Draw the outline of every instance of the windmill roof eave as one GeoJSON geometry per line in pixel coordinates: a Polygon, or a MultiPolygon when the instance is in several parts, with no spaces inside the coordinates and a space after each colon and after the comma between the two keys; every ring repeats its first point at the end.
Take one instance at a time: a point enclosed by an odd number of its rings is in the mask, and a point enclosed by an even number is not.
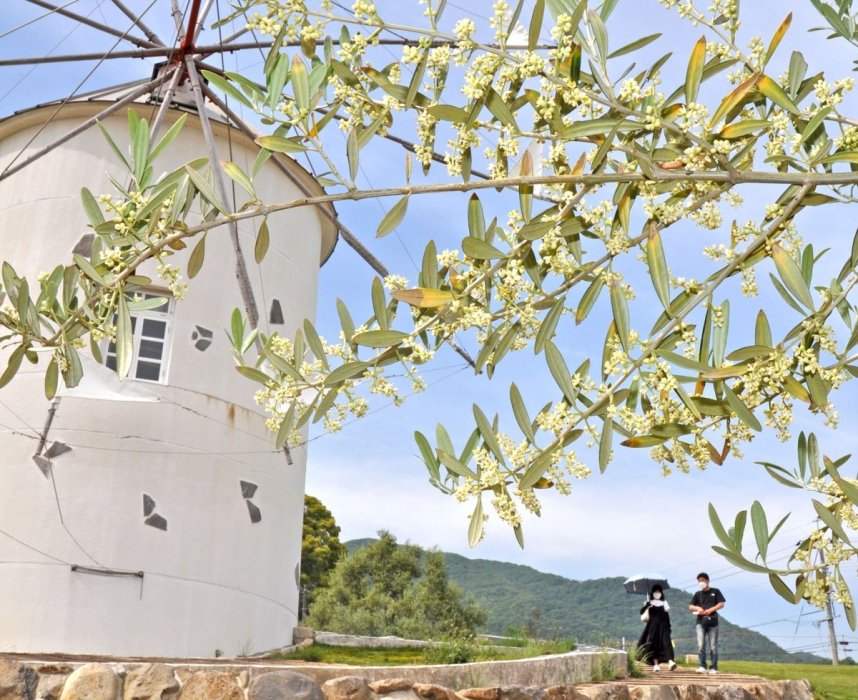
{"type": "MultiPolygon", "coordinates": [[[[48,102],[18,111],[0,120],[0,141],[22,129],[50,121],[60,105],[62,119],[89,118],[107,108],[131,89],[143,85],[146,81],[137,81],[90,92],[65,102],[61,101],[48,102]]],[[[318,218],[322,234],[322,244],[320,254],[320,266],[324,265],[333,253],[339,237],[339,228],[337,222],[337,212],[332,202],[314,205],[326,209],[328,213],[319,212],[318,218]]],[[[287,154],[273,154],[273,158],[277,160],[294,180],[304,186],[311,196],[321,196],[327,193],[311,173],[287,154]]],[[[231,130],[230,137],[246,146],[256,147],[252,140],[238,128],[230,126],[225,115],[216,108],[207,110],[212,128],[216,135],[224,136],[231,130]]],[[[173,102],[170,108],[175,120],[182,113],[197,115],[197,110],[191,106],[173,102]]],[[[147,94],[131,104],[159,104],[147,94]]]]}

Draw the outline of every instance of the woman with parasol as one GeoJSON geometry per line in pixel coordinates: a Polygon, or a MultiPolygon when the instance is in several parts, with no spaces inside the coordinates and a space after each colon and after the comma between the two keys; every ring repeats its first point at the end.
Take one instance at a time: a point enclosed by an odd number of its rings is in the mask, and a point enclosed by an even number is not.
{"type": "Polygon", "coordinates": [[[645,604],[641,609],[641,618],[646,624],[638,642],[638,647],[641,651],[643,660],[653,665],[653,671],[658,672],[660,668],[659,661],[667,662],[668,670],[674,670],[676,666],[671,635],[671,627],[668,602],[664,597],[662,584],[656,583],[652,586],[645,604]]]}

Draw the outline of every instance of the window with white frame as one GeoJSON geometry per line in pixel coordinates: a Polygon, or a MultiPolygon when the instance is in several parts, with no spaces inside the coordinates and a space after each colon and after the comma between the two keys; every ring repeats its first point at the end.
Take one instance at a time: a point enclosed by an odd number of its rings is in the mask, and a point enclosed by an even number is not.
{"type": "MultiPolygon", "coordinates": [[[[133,353],[131,366],[128,374],[129,378],[146,381],[165,383],[167,374],[167,364],[169,353],[169,344],[173,306],[173,299],[166,294],[146,293],[141,296],[145,304],[154,307],[131,311],[132,339],[133,353]]],[[[110,368],[116,370],[116,347],[114,341],[110,341],[104,353],[104,364],[110,368]]]]}

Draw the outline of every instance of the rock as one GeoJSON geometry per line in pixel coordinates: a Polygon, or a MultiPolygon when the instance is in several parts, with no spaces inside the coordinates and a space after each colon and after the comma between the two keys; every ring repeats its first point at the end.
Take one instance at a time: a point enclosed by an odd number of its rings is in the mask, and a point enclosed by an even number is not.
{"type": "Polygon", "coordinates": [[[186,667],[179,667],[175,669],[175,676],[179,681],[181,685],[184,685],[187,681],[195,672],[186,667]]]}
{"type": "Polygon", "coordinates": [[[501,700],[501,688],[471,688],[458,691],[459,695],[467,700],[501,700]]]}
{"type": "Polygon", "coordinates": [[[601,684],[593,686],[587,686],[579,689],[582,695],[589,700],[631,700],[631,698],[628,686],[617,684],[601,684]]]}
{"type": "Polygon", "coordinates": [[[365,679],[354,676],[349,676],[329,680],[323,684],[321,688],[325,698],[328,700],[375,700],[376,696],[365,679]]]}
{"type": "Polygon", "coordinates": [[[37,700],[59,700],[67,677],[65,674],[44,674],[40,675],[38,684],[34,698],[37,700]]]}
{"type": "Polygon", "coordinates": [[[245,669],[238,674],[237,678],[239,686],[243,689],[247,688],[250,681],[250,676],[249,671],[245,669]]]}
{"type": "Polygon", "coordinates": [[[293,644],[299,644],[305,640],[313,641],[314,635],[314,631],[312,628],[304,626],[296,626],[293,631],[293,644]]]}
{"type": "Polygon", "coordinates": [[[72,673],[74,669],[72,666],[65,664],[43,664],[36,667],[36,671],[40,676],[45,675],[61,675],[66,676],[72,673]]]}
{"type": "Polygon", "coordinates": [[[677,695],[682,700],[708,700],[709,696],[705,687],[701,685],[693,684],[681,685],[676,686],[677,695]]]}
{"type": "Polygon", "coordinates": [[[741,686],[723,684],[718,686],[709,688],[709,700],[756,700],[754,696],[749,689],[741,686]]]}
{"type": "Polygon", "coordinates": [[[646,686],[632,686],[629,688],[631,700],[679,700],[679,694],[675,687],[664,685],[650,685],[646,686]]]}
{"type": "Polygon", "coordinates": [[[813,700],[814,695],[809,681],[803,679],[801,680],[787,680],[779,681],[775,684],[783,693],[783,700],[813,700]]]}
{"type": "Polygon", "coordinates": [[[190,676],[183,684],[179,698],[183,700],[244,700],[244,695],[239,686],[235,677],[227,673],[199,672],[190,676]]]}
{"type": "Polygon", "coordinates": [[[499,696],[500,700],[545,700],[545,693],[544,689],[536,687],[529,687],[511,686],[502,688],[499,696]]]}
{"type": "Polygon", "coordinates": [[[382,695],[404,690],[410,690],[413,685],[413,681],[405,679],[393,678],[395,679],[384,679],[369,684],[371,689],[376,693],[382,695]]]}
{"type": "Polygon", "coordinates": [[[161,700],[164,693],[170,694],[178,691],[179,683],[172,670],[162,663],[156,663],[139,666],[133,669],[127,674],[123,694],[123,700],[161,700]]]}
{"type": "Polygon", "coordinates": [[[449,700],[456,696],[448,689],[436,684],[426,684],[414,683],[412,690],[415,695],[422,700],[449,700]]]}
{"type": "Polygon", "coordinates": [[[302,674],[288,671],[276,671],[265,673],[257,677],[251,682],[248,692],[248,700],[325,700],[325,696],[320,687],[313,679],[302,674]]]}
{"type": "Polygon", "coordinates": [[[0,661],[0,698],[11,700],[30,700],[33,696],[38,685],[39,678],[35,670],[29,666],[13,661],[0,661]]]}
{"type": "Polygon", "coordinates": [[[586,700],[586,696],[581,694],[575,686],[552,686],[546,689],[545,700],[586,700]]]}
{"type": "Polygon", "coordinates": [[[781,690],[767,684],[752,684],[745,687],[755,700],[783,700],[783,695],[781,690]]]}
{"type": "Polygon", "coordinates": [[[108,665],[97,663],[89,663],[78,668],[70,675],[66,681],[59,700],[115,700],[121,687],[121,680],[117,673],[108,665]]]}

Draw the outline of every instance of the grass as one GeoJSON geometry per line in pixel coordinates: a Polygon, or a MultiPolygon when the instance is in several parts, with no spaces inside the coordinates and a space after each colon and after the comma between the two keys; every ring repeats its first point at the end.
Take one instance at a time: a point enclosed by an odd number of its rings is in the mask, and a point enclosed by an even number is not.
{"type": "MultiPolygon", "coordinates": [[[[417,665],[442,661],[447,657],[463,662],[461,653],[451,653],[443,644],[441,650],[400,648],[342,647],[314,644],[286,654],[272,654],[269,659],[328,663],[361,666],[384,666],[417,665]]],[[[473,644],[465,650],[465,661],[479,661],[528,658],[542,655],[564,653],[575,649],[575,644],[570,640],[559,640],[542,642],[529,641],[522,647],[511,647],[507,649],[500,649],[478,644],[473,644]]]]}
{"type": "Polygon", "coordinates": [[[590,680],[593,682],[601,682],[614,680],[620,676],[619,672],[615,667],[612,659],[607,650],[603,650],[599,655],[592,667],[590,680]]]}
{"type": "Polygon", "coordinates": [[[644,649],[636,645],[627,650],[627,673],[630,678],[640,678],[645,676],[646,663],[644,659],[644,649]]]}
{"type": "Polygon", "coordinates": [[[314,644],[286,654],[272,654],[269,658],[277,660],[290,660],[362,666],[410,665],[424,663],[424,650],[417,648],[377,648],[355,647],[338,647],[318,644],[314,644]]]}
{"type": "Polygon", "coordinates": [[[725,672],[756,675],[773,680],[792,679],[808,679],[814,689],[814,695],[817,700],[854,700],[858,694],[858,665],[847,665],[836,667],[819,664],[790,664],[732,661],[724,661],[719,664],[719,668],[725,672]]]}

